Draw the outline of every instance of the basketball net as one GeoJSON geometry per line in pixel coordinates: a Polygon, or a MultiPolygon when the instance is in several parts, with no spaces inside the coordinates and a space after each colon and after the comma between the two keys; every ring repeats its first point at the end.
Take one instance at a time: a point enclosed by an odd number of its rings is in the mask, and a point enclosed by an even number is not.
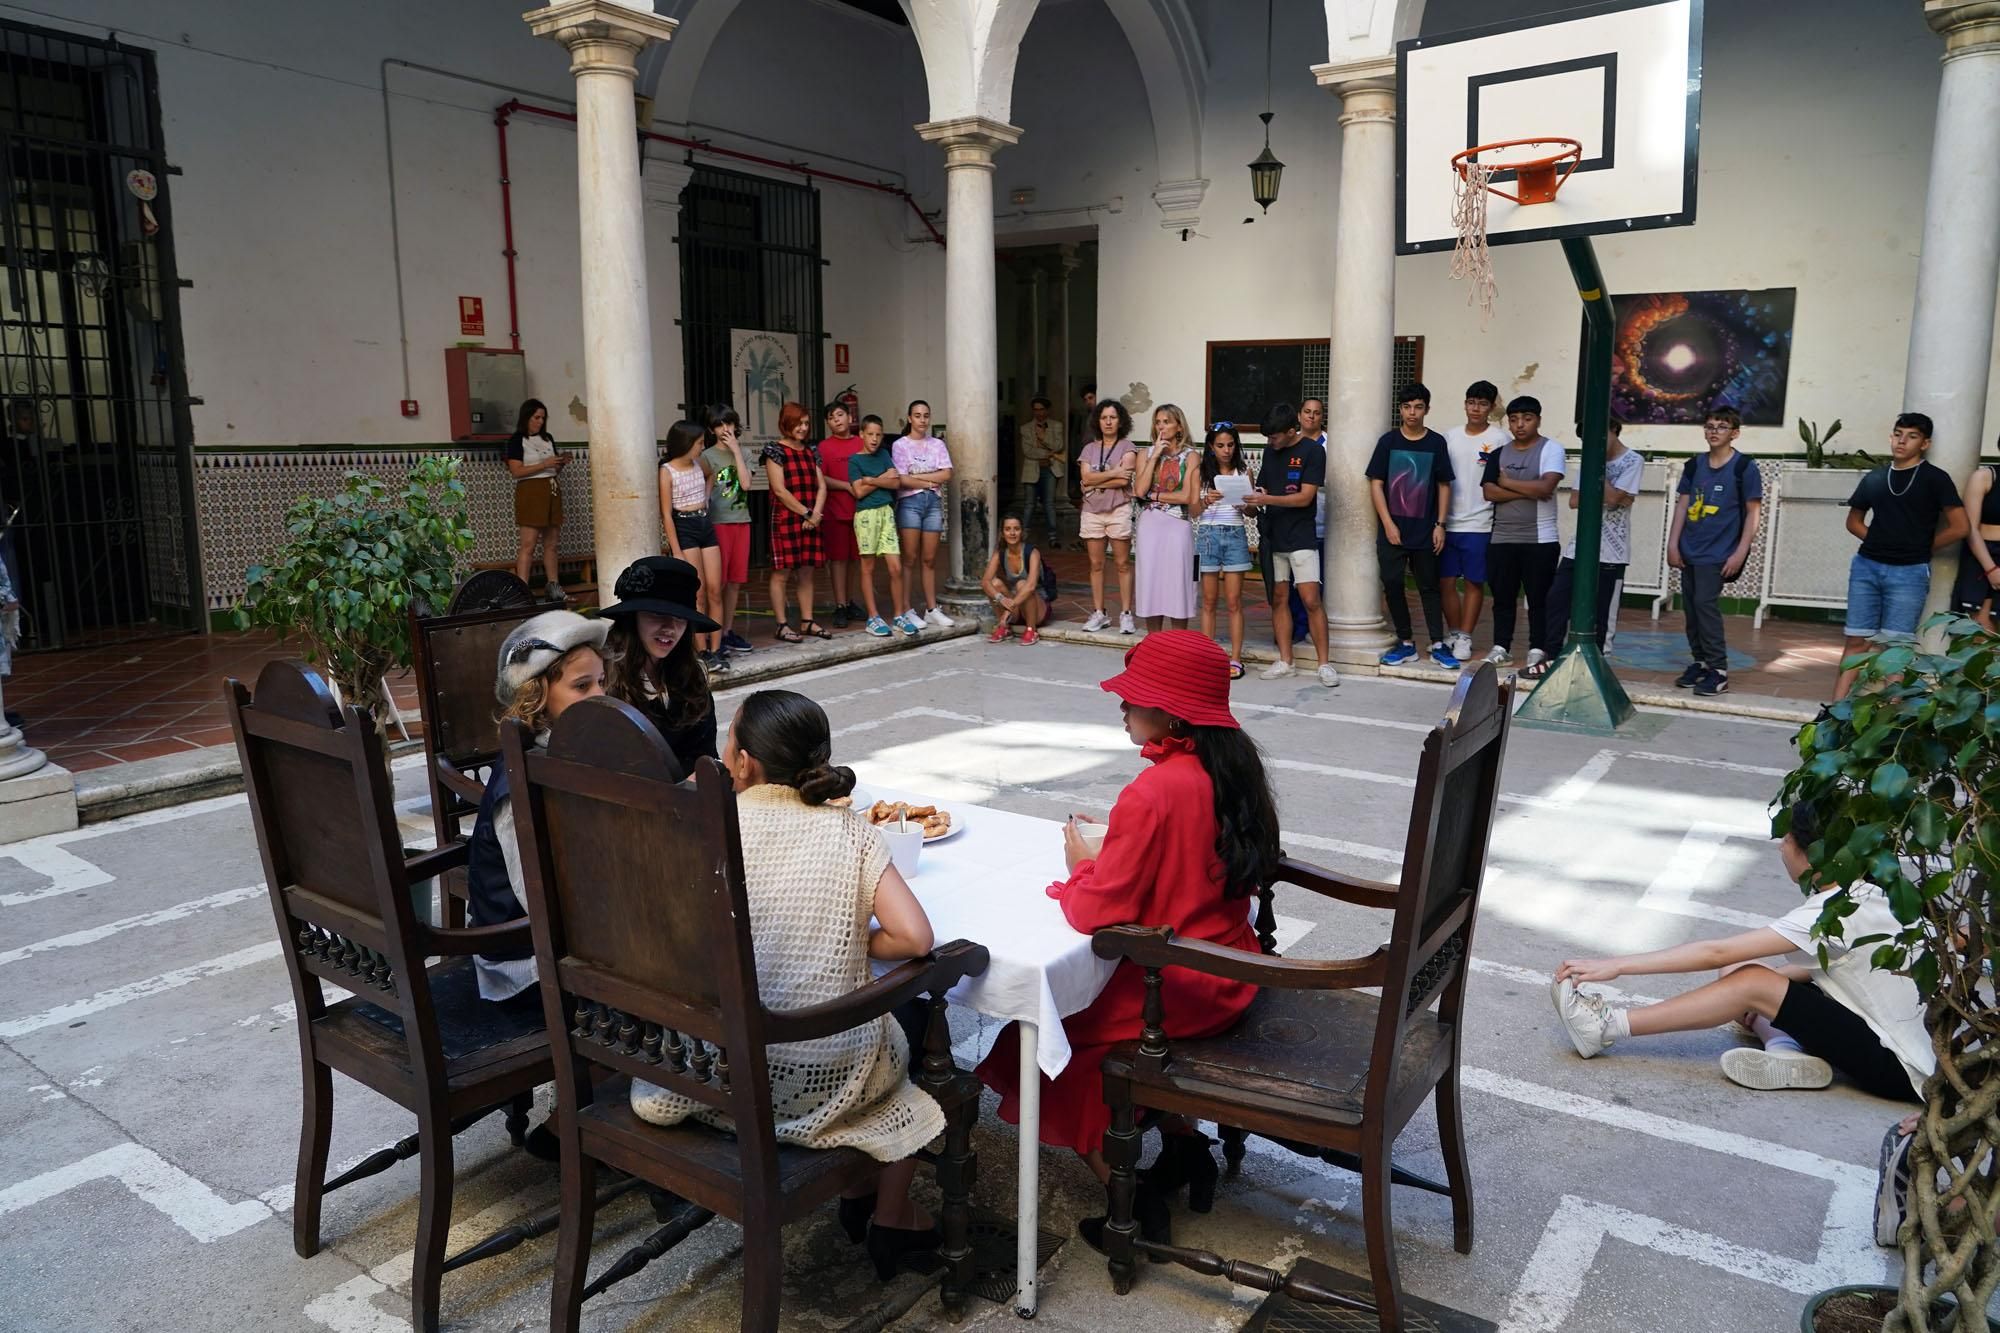
{"type": "Polygon", "coordinates": [[[1478,303],[1482,314],[1481,326],[1484,330],[1493,312],[1497,290],[1487,237],[1487,216],[1488,184],[1494,169],[1473,159],[1466,162],[1455,188],[1453,215],[1457,236],[1450,275],[1453,280],[1473,279],[1468,305],[1478,303]]]}

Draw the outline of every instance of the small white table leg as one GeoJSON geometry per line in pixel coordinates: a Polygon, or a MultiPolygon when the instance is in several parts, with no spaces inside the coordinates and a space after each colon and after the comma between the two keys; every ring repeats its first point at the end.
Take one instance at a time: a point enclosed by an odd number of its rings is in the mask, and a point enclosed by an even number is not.
{"type": "Polygon", "coordinates": [[[1019,1130],[1017,1218],[1017,1289],[1015,1298],[1016,1314],[1024,1319],[1034,1317],[1038,1306],[1037,1269],[1038,1258],[1040,1074],[1038,1058],[1038,1025],[1023,1020],[1019,1024],[1019,1130]]]}

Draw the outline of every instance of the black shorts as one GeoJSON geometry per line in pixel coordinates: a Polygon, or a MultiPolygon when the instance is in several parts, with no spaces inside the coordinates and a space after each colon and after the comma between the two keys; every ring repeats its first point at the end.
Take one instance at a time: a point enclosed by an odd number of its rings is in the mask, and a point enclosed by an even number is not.
{"type": "Polygon", "coordinates": [[[1786,996],[1772,1024],[1795,1039],[1803,1050],[1828,1062],[1865,1091],[1888,1100],[1921,1102],[1899,1058],[1885,1046],[1865,1020],[1809,981],[1792,980],[1788,985],[1786,996]]]}
{"type": "Polygon", "coordinates": [[[1984,605],[1995,604],[2000,597],[2000,591],[1993,588],[1968,547],[1962,547],[1953,596],[1953,609],[1962,614],[1973,614],[1984,605]]]}
{"type": "Polygon", "coordinates": [[[673,519],[678,541],[683,550],[692,550],[719,546],[719,541],[710,518],[705,513],[695,513],[676,511],[673,519]]]}

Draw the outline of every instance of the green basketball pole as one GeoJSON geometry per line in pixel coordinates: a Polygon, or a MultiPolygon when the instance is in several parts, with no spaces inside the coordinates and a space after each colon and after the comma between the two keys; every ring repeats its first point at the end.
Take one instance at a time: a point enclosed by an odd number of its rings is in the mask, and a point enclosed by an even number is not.
{"type": "Polygon", "coordinates": [[[1552,669],[1539,682],[1515,715],[1517,721],[1592,734],[1610,734],[1635,715],[1633,706],[1596,644],[1596,605],[1599,580],[1611,372],[1614,338],[1613,311],[1589,237],[1563,238],[1561,244],[1584,307],[1587,331],[1585,358],[1580,370],[1583,387],[1581,462],[1570,628],[1552,669]]]}

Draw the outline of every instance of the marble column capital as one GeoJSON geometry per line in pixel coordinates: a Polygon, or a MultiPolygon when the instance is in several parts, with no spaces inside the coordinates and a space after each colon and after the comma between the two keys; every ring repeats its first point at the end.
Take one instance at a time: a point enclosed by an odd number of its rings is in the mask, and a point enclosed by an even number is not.
{"type": "Polygon", "coordinates": [[[695,169],[692,163],[680,160],[648,158],[642,165],[642,195],[647,207],[679,211],[682,192],[691,180],[695,169]]]}
{"type": "Polygon", "coordinates": [[[2000,54],[2000,0],[1925,0],[1925,20],[1945,41],[1944,60],[1948,61],[1967,56],[2000,54]]]}
{"type": "Polygon", "coordinates": [[[678,25],[676,21],[653,13],[650,0],[560,0],[522,15],[534,34],[560,42],[572,55],[571,74],[608,73],[635,80],[638,55],[652,41],[668,42],[678,25]]]}
{"type": "Polygon", "coordinates": [[[919,123],[914,127],[921,138],[940,145],[945,149],[947,171],[964,168],[992,171],[998,149],[1017,143],[1022,132],[1018,127],[985,117],[971,116],[942,121],[919,123]]]}

